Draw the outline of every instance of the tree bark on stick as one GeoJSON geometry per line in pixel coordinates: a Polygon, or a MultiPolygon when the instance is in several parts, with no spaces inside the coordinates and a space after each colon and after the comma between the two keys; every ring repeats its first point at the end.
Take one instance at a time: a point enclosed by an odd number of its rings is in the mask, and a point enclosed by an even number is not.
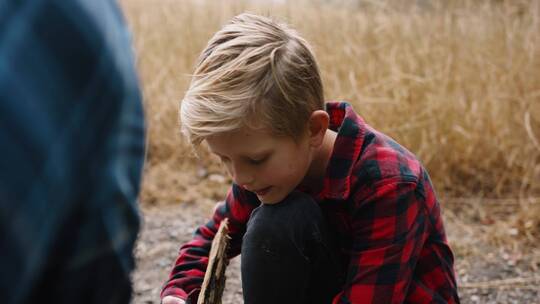
{"type": "Polygon", "coordinates": [[[226,253],[229,241],[228,230],[228,219],[224,218],[220,224],[218,231],[215,236],[210,250],[208,266],[205,275],[199,296],[197,304],[221,304],[223,291],[225,286],[225,270],[228,264],[228,261],[226,253]]]}

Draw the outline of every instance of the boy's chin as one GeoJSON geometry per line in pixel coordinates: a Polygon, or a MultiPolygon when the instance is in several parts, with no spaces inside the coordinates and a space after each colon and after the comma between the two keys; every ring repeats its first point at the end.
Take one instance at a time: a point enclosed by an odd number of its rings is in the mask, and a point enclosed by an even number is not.
{"type": "Polygon", "coordinates": [[[259,197],[260,202],[263,204],[268,205],[272,205],[276,204],[280,202],[280,200],[274,200],[272,199],[259,197]]]}
{"type": "Polygon", "coordinates": [[[262,204],[269,205],[273,205],[277,204],[281,202],[286,198],[284,197],[279,197],[273,196],[275,197],[258,197],[262,204]]]}
{"type": "Polygon", "coordinates": [[[268,201],[260,200],[262,204],[267,205],[274,205],[279,203],[282,201],[268,201]]]}

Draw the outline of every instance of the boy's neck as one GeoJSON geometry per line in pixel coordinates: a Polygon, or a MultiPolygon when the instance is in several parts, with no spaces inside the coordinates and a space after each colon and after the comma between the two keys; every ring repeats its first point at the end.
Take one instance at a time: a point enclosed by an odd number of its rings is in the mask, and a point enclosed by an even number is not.
{"type": "Polygon", "coordinates": [[[337,132],[327,129],[323,140],[323,144],[315,151],[314,156],[307,173],[302,183],[302,187],[307,189],[311,193],[318,193],[322,190],[324,179],[326,172],[328,164],[332,155],[333,150],[335,141],[337,136],[337,132]]]}

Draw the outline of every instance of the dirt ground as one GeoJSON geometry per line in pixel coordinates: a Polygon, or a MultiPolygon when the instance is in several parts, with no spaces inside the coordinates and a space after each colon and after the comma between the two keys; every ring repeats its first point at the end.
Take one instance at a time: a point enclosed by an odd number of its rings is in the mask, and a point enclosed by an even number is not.
{"type": "MultiPolygon", "coordinates": [[[[474,216],[467,216],[453,209],[445,211],[446,228],[450,243],[455,252],[456,270],[458,277],[459,290],[462,303],[540,303],[540,249],[536,246],[524,245],[519,242],[511,242],[498,244],[488,241],[483,237],[486,233],[485,225],[481,225],[474,216]]],[[[144,225],[136,248],[137,268],[134,274],[134,294],[133,303],[159,303],[159,291],[167,277],[180,245],[190,239],[196,226],[204,223],[211,210],[210,206],[191,203],[181,203],[162,206],[153,206],[143,205],[144,225]]],[[[238,257],[232,260],[227,270],[227,283],[222,304],[242,303],[242,296],[239,267],[241,259],[238,257]]]]}

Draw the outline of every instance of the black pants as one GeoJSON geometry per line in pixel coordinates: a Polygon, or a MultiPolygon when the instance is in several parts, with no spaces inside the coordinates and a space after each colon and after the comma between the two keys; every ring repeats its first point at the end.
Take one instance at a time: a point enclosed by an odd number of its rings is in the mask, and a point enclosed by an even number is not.
{"type": "Polygon", "coordinates": [[[274,205],[262,205],[254,210],[247,225],[247,230],[243,240],[241,268],[244,300],[245,304],[286,303],[331,303],[333,296],[339,292],[343,283],[344,276],[332,251],[331,239],[319,206],[310,196],[299,192],[293,192],[283,201],[274,205]]]}

